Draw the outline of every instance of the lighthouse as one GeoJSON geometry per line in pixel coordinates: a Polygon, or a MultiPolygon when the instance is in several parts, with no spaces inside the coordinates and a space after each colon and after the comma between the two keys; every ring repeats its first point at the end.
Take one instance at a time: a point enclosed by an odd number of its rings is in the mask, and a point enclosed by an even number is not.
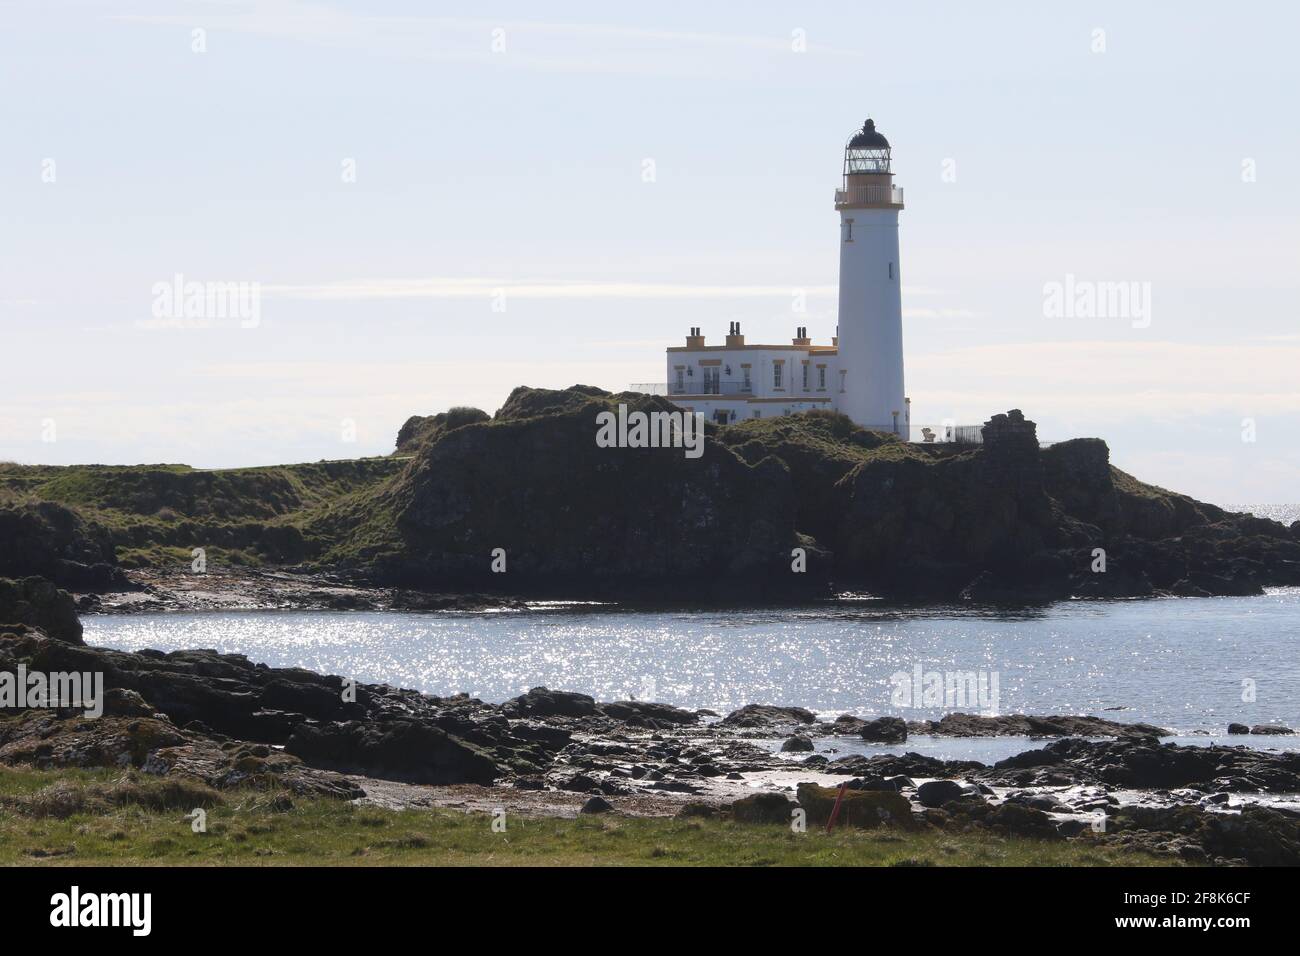
{"type": "Polygon", "coordinates": [[[718,425],[817,411],[840,411],[865,428],[909,437],[909,408],[904,389],[898,227],[898,213],[903,207],[903,191],[893,184],[890,144],[870,119],[846,143],[842,180],[835,192],[835,207],[840,213],[840,266],[838,335],[816,342],[808,326],[797,325],[789,342],[748,342],[739,321],[732,321],[722,342],[708,342],[702,326],[690,326],[683,344],[666,347],[666,380],[629,386],[630,390],[660,394],[687,411],[701,413],[718,425]]]}
{"type": "Polygon", "coordinates": [[[835,207],[840,217],[840,244],[838,360],[841,391],[837,403],[840,410],[864,427],[908,436],[908,413],[904,390],[898,216],[903,207],[903,191],[893,183],[890,143],[870,118],[846,143],[841,187],[835,191],[835,207]]]}

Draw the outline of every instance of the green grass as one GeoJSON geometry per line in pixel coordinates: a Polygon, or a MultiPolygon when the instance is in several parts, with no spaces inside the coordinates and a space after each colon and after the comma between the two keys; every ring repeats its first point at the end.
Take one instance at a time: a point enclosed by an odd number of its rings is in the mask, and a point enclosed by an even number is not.
{"type": "Polygon", "coordinates": [[[1044,841],[1002,838],[992,834],[839,830],[829,835],[816,828],[797,835],[782,825],[759,826],[705,819],[636,819],[609,815],[572,819],[507,817],[505,833],[493,832],[490,815],[426,809],[393,811],[324,799],[294,798],[289,806],[281,795],[248,790],[218,793],[198,784],[115,771],[44,771],[0,767],[0,865],[668,865],[1059,866],[1170,865],[1167,860],[1081,841],[1044,841]],[[194,833],[187,814],[195,806],[207,806],[207,833],[194,833]]]}
{"type": "Polygon", "coordinates": [[[386,489],[408,464],[409,458],[381,458],[207,471],[174,464],[127,466],[28,466],[0,463],[0,507],[51,501],[71,508],[87,521],[105,530],[113,541],[119,562],[129,568],[167,568],[188,565],[191,547],[206,546],[211,561],[246,566],[281,562],[276,556],[259,553],[264,541],[285,542],[284,530],[300,532],[306,545],[300,554],[283,559],[286,564],[312,559],[342,544],[352,550],[391,548],[394,535],[390,522],[365,520],[386,489]],[[360,525],[369,531],[355,540],[348,533],[360,525]]]}

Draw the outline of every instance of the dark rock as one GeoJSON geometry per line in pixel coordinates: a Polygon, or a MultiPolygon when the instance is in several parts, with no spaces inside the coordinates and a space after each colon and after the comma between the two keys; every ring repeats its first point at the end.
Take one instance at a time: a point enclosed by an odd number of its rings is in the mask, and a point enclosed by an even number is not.
{"type": "Polygon", "coordinates": [[[435,784],[473,783],[488,785],[506,772],[488,753],[437,728],[406,720],[387,723],[369,723],[353,721],[316,726],[303,724],[296,728],[286,745],[286,750],[314,766],[416,783],[435,784]]]}
{"type": "Polygon", "coordinates": [[[734,801],[729,808],[732,819],[744,823],[770,824],[774,823],[789,824],[791,820],[791,810],[796,806],[783,795],[778,793],[760,793],[734,801]]]}
{"type": "Polygon", "coordinates": [[[1085,820],[1073,819],[1057,821],[1056,827],[1058,832],[1062,837],[1069,838],[1075,837],[1092,829],[1091,824],[1085,820]]]}
{"type": "Polygon", "coordinates": [[[502,587],[502,576],[492,574],[481,543],[488,540],[508,553],[511,589],[590,594],[664,593],[664,587],[697,592],[812,588],[811,575],[790,575],[787,557],[795,543],[795,493],[788,468],[775,457],[752,465],[725,446],[708,440],[703,457],[689,458],[678,449],[599,447],[593,440],[601,413],[617,414],[619,403],[636,412],[680,412],[667,399],[655,396],[613,395],[588,386],[556,391],[520,387],[513,392],[491,421],[464,424],[412,449],[415,458],[388,491],[398,540],[369,569],[379,580],[401,586],[429,579],[483,591],[502,587]],[[514,462],[513,467],[484,467],[491,462],[514,462]]]}
{"type": "Polygon", "coordinates": [[[860,730],[860,736],[865,740],[873,742],[894,743],[901,743],[907,740],[907,727],[905,721],[899,718],[886,716],[864,723],[860,730]]]}
{"type": "Polygon", "coordinates": [[[1189,787],[1231,792],[1253,790],[1273,792],[1300,792],[1300,752],[1272,752],[1242,747],[1161,745],[1153,739],[1125,739],[1095,742],[1069,738],[1055,741],[1038,750],[1024,752],[1000,762],[980,776],[985,783],[1009,783],[1020,786],[1089,783],[1140,789],[1171,789],[1189,787]]]}
{"type": "Polygon", "coordinates": [[[587,793],[593,792],[599,788],[599,782],[594,778],[586,774],[575,774],[559,781],[557,785],[558,789],[572,792],[587,793]]]}
{"type": "Polygon", "coordinates": [[[409,454],[417,450],[419,446],[437,440],[445,433],[462,426],[490,420],[490,416],[480,409],[469,407],[454,407],[448,411],[429,416],[410,416],[398,432],[396,443],[396,452],[409,454]]]}
{"type": "MultiPolygon", "coordinates": [[[[915,825],[909,801],[896,792],[882,791],[846,790],[841,801],[837,824],[867,828],[886,826],[909,828],[915,825]]],[[[798,803],[806,812],[808,824],[824,825],[828,822],[839,793],[838,788],[828,788],[809,783],[800,783],[797,789],[798,803]]]]}
{"type": "Polygon", "coordinates": [[[785,740],[782,744],[780,748],[782,752],[808,752],[814,750],[814,745],[812,740],[806,736],[796,735],[785,740]]]}
{"type": "Polygon", "coordinates": [[[1245,735],[1250,733],[1250,727],[1244,724],[1238,723],[1230,723],[1227,728],[1227,733],[1231,735],[1245,735]]]}
{"type": "Polygon", "coordinates": [[[699,717],[697,713],[661,703],[634,701],[619,701],[598,704],[598,710],[606,716],[635,726],[648,727],[687,725],[698,723],[699,717]]]}
{"type": "Polygon", "coordinates": [[[1293,729],[1280,725],[1256,725],[1250,728],[1251,735],[1288,735],[1296,733],[1293,729]]]}
{"type": "Polygon", "coordinates": [[[537,687],[503,704],[501,709],[507,716],[516,717],[531,716],[536,717],[554,717],[558,716],[577,717],[593,716],[597,713],[596,702],[591,696],[575,692],[553,691],[543,687],[537,687]]]}
{"type": "Polygon", "coordinates": [[[86,522],[76,511],[55,502],[45,502],[0,508],[0,541],[5,545],[0,550],[0,577],[23,578],[34,576],[44,577],[60,587],[77,591],[129,590],[133,587],[117,567],[110,535],[103,528],[86,522]]]}
{"type": "Polygon", "coordinates": [[[994,829],[1013,835],[1036,837],[1044,839],[1057,839],[1062,836],[1051,818],[1043,811],[1010,803],[1005,803],[992,811],[986,819],[987,824],[994,829]]]}
{"type": "Polygon", "coordinates": [[[723,726],[745,728],[770,728],[793,724],[813,724],[816,719],[814,714],[804,708],[749,704],[729,714],[719,722],[723,726]]]}
{"type": "Polygon", "coordinates": [[[103,704],[103,713],[107,715],[127,717],[154,717],[154,711],[140,694],[121,688],[110,688],[105,690],[103,704]]]}
{"type": "Polygon", "coordinates": [[[921,804],[926,807],[936,808],[941,807],[950,800],[958,799],[967,793],[966,788],[956,781],[950,780],[932,780],[920,784],[917,788],[917,797],[921,804]]]}
{"type": "Polygon", "coordinates": [[[81,623],[78,618],[75,601],[67,592],[57,588],[51,581],[38,577],[28,577],[18,580],[0,579],[0,631],[7,625],[27,625],[41,630],[53,638],[74,644],[83,644],[81,623]]]}
{"type": "Polygon", "coordinates": [[[972,737],[1011,736],[1047,737],[1061,736],[1122,737],[1150,737],[1171,736],[1171,731],[1144,723],[1126,724],[1090,716],[1039,716],[1015,714],[992,716],[962,713],[950,713],[940,720],[918,722],[912,725],[913,732],[930,735],[972,737]]]}

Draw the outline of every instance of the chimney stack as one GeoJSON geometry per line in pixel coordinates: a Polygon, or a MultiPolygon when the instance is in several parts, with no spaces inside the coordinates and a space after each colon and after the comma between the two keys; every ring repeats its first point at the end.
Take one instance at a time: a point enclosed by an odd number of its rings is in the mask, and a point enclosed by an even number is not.
{"type": "Polygon", "coordinates": [[[727,348],[739,347],[743,347],[745,343],[743,333],[742,335],[739,321],[730,323],[728,333],[725,340],[725,344],[727,348]]]}
{"type": "Polygon", "coordinates": [[[807,347],[812,343],[807,334],[807,327],[798,327],[792,343],[795,346],[807,347]]]}
{"type": "Polygon", "coordinates": [[[698,327],[691,327],[686,338],[686,348],[705,348],[705,340],[698,327]]]}

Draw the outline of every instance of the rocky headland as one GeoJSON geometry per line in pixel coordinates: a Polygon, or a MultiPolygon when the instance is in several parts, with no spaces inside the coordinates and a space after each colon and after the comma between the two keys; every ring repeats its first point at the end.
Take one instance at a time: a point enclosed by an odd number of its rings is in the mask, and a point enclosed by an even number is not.
{"type": "Polygon", "coordinates": [[[416,592],[648,602],[804,600],[853,589],[899,600],[1020,602],[1082,597],[1249,595],[1271,585],[1300,585],[1300,527],[1233,512],[1143,483],[1112,466],[1103,440],[1084,437],[1041,448],[1034,424],[1015,410],[989,419],[980,445],[914,444],[859,428],[842,415],[817,413],[707,427],[703,456],[691,459],[675,448],[602,448],[595,441],[597,415],[623,404],[646,413],[674,409],[665,399],[577,386],[560,392],[519,387],[493,416],[468,408],[407,421],[393,457],[212,472],[177,466],[0,466],[0,577],[42,576],[78,594],[113,595],[105,607],[130,609],[153,598],[163,607],[202,605],[209,593],[248,590],[250,606],[402,606],[416,592]]]}
{"type": "MultiPolygon", "coordinates": [[[[844,716],[827,722],[798,707],[754,703],[724,716],[645,701],[600,702],[582,694],[538,687],[502,704],[367,684],[206,650],[121,652],[84,646],[78,612],[281,608],[475,610],[540,597],[648,602],[808,600],[856,589],[899,600],[1021,602],[1080,597],[1255,595],[1267,586],[1300,584],[1300,527],[1233,513],[1143,483],[1111,466],[1104,441],[1082,438],[1041,448],[1033,424],[1016,411],[990,418],[979,446],[909,444],[827,413],[707,427],[704,456],[693,460],[676,449],[598,447],[595,415],[624,403],[640,411],[672,411],[662,398],[579,387],[559,391],[519,388],[493,417],[469,408],[407,422],[392,457],[213,472],[178,466],[0,467],[0,671],[102,673],[106,690],[102,717],[57,707],[0,710],[0,763],[46,768],[107,767],[206,784],[355,800],[480,808],[505,805],[525,813],[729,814],[733,819],[787,823],[795,806],[821,821],[843,785],[846,824],[997,831],[1048,839],[1115,840],[1201,862],[1300,863],[1300,753],[1216,744],[1193,748],[1161,742],[1164,729],[1085,715],[949,715],[930,721],[844,716]],[[1020,736],[1048,741],[993,765],[921,756],[902,746],[916,736],[1020,736]],[[891,751],[840,753],[845,739],[891,751]]],[[[1289,734],[1288,728],[1233,726],[1230,733],[1289,734]]]]}

